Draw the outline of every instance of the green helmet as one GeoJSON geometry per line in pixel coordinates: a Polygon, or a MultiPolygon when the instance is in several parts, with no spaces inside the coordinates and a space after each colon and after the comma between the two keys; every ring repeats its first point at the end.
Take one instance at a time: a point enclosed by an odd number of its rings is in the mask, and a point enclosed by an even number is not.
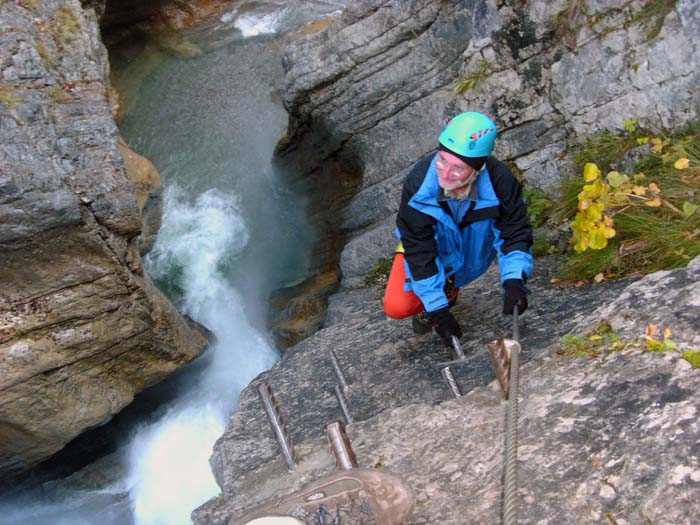
{"type": "Polygon", "coordinates": [[[453,118],[444,129],[439,137],[439,142],[447,149],[463,157],[487,157],[492,152],[497,134],[496,124],[489,118],[479,112],[464,112],[453,118]]]}

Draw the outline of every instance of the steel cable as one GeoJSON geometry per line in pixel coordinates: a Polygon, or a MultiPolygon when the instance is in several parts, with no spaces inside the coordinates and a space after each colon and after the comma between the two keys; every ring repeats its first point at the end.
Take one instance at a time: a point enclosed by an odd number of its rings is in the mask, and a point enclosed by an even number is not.
{"type": "MultiPolygon", "coordinates": [[[[517,525],[517,459],[518,437],[518,406],[519,384],[519,345],[514,345],[510,358],[510,376],[509,380],[505,446],[506,448],[505,465],[503,525],[517,525]]],[[[516,304],[513,315],[513,339],[517,342],[519,338],[518,317],[518,308],[516,304]]]]}

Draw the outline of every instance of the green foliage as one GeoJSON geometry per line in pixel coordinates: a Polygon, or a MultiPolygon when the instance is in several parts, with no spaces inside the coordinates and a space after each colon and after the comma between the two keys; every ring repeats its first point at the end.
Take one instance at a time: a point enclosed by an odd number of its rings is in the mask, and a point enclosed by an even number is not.
{"type": "Polygon", "coordinates": [[[646,350],[657,352],[675,352],[680,353],[681,357],[689,362],[695,368],[700,367],[700,350],[694,349],[680,350],[675,342],[670,339],[671,333],[671,329],[667,327],[662,333],[662,339],[655,338],[660,330],[658,324],[649,324],[645,331],[644,337],[645,341],[644,346],[646,350]]]}
{"type": "Polygon", "coordinates": [[[616,334],[609,323],[602,321],[599,325],[585,335],[566,334],[562,337],[561,346],[556,354],[567,357],[596,357],[631,348],[644,350],[652,352],[677,352],[695,368],[700,368],[700,350],[680,350],[675,342],[670,339],[672,329],[668,328],[661,331],[659,325],[651,323],[646,328],[642,338],[642,343],[625,341],[616,334]]]}
{"type": "Polygon", "coordinates": [[[532,255],[535,257],[540,257],[557,253],[559,251],[556,246],[551,245],[545,238],[541,237],[535,237],[533,244],[532,251],[532,255]]]}
{"type": "Polygon", "coordinates": [[[624,122],[625,132],[616,137],[608,133],[593,138],[579,146],[576,159],[580,164],[588,156],[601,161],[603,171],[596,162],[585,162],[582,179],[566,181],[563,188],[563,203],[557,211],[562,217],[571,218],[571,203],[576,204],[576,216],[571,220],[573,253],[568,259],[567,265],[558,277],[565,280],[586,280],[595,277],[599,280],[640,272],[645,273],[684,266],[691,259],[700,253],[700,126],[696,124],[674,135],[651,136],[639,127],[635,118],[624,122]],[[639,144],[647,144],[648,154],[635,165],[635,173],[623,173],[613,170],[604,175],[604,171],[639,144]]]}
{"type": "Polygon", "coordinates": [[[692,365],[696,369],[700,367],[700,350],[687,350],[682,353],[682,357],[692,365]]]}
{"type": "Polygon", "coordinates": [[[491,64],[486,60],[481,60],[476,69],[467,73],[466,75],[460,78],[454,88],[455,93],[462,94],[476,87],[480,81],[488,77],[491,73],[491,64]]]}
{"type": "Polygon", "coordinates": [[[625,348],[630,345],[621,340],[613,331],[609,323],[603,321],[594,329],[585,335],[581,335],[567,334],[562,337],[562,345],[557,354],[567,357],[579,357],[583,356],[592,357],[596,357],[606,350],[617,351],[625,348]]]}
{"type": "Polygon", "coordinates": [[[555,207],[555,203],[550,199],[544,191],[538,188],[525,188],[523,191],[523,195],[526,202],[530,222],[533,227],[540,227],[546,223],[555,207]]]}
{"type": "Polygon", "coordinates": [[[677,344],[669,338],[665,338],[662,340],[658,340],[648,336],[645,344],[647,350],[656,352],[660,352],[677,351],[678,349],[677,344]]]}
{"type": "Polygon", "coordinates": [[[666,16],[674,9],[677,0],[648,0],[644,8],[634,15],[633,15],[627,25],[641,23],[645,32],[645,40],[650,41],[657,37],[663,27],[666,16]]]}
{"type": "Polygon", "coordinates": [[[364,282],[366,286],[374,286],[386,284],[388,282],[388,278],[393,262],[393,257],[381,257],[373,267],[371,271],[365,276],[364,282]]]}

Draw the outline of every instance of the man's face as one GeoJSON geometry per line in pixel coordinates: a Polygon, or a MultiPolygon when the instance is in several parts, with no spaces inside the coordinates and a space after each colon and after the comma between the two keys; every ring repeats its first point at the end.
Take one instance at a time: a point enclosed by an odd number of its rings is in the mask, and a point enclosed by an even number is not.
{"type": "Polygon", "coordinates": [[[436,164],[439,185],[445,190],[454,190],[467,185],[470,183],[475,173],[474,169],[456,156],[446,151],[439,151],[436,164]]]}

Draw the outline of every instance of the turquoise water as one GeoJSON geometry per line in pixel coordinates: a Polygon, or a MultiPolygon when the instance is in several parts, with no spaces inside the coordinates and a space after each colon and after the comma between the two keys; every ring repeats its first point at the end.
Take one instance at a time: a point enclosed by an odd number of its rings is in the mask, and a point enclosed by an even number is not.
{"type": "Polygon", "coordinates": [[[188,523],[191,510],[219,492],[208,463],[214,441],[222,434],[240,392],[251,379],[274,363],[277,355],[264,327],[269,292],[305,277],[310,235],[303,218],[304,199],[292,192],[283,174],[274,172],[269,162],[276,141],[286,128],[287,116],[274,95],[282,82],[278,47],[271,41],[259,41],[245,45],[232,44],[187,61],[169,59],[162,63],[142,84],[138,100],[120,128],[130,146],[156,163],[166,184],[163,222],[156,244],[144,263],[148,273],[161,285],[167,283],[177,291],[178,308],[211,331],[215,339],[208,351],[209,365],[181,393],[179,399],[158,422],[138,430],[129,446],[128,479],[129,499],[136,524],[165,524],[188,523]]]}

